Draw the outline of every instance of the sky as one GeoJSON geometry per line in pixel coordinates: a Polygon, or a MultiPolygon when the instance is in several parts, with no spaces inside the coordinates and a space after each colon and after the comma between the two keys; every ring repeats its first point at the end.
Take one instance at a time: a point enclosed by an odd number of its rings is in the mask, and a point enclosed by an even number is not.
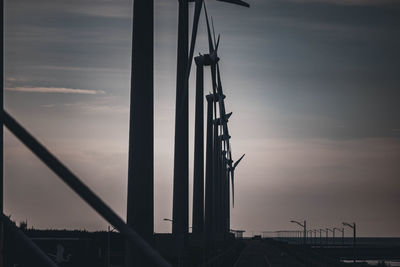
{"type": "MultiPolygon", "coordinates": [[[[400,111],[398,102],[400,98],[400,0],[249,0],[249,9],[210,0],[205,0],[209,13],[213,18],[216,32],[221,34],[219,55],[227,112],[233,111],[229,124],[234,160],[247,153],[235,172],[235,207],[231,209],[231,228],[246,230],[247,234],[268,231],[298,229],[290,220],[306,220],[310,229],[342,226],[342,222],[357,222],[358,236],[400,236],[400,111]]],[[[5,109],[75,173],[124,219],[126,214],[132,6],[132,0],[6,0],[5,8],[5,109]]],[[[104,230],[109,225],[65,185],[6,129],[5,134],[5,211],[15,221],[28,220],[28,225],[36,228],[104,230]]],[[[163,219],[172,217],[173,158],[178,1],[155,0],[155,82],[155,222],[155,232],[171,232],[171,224],[163,219]]],[[[190,204],[192,196],[194,107],[194,78],[192,74],[190,93],[190,204]]],[[[202,16],[195,53],[206,53],[208,49],[204,16],[202,16]]],[[[211,89],[209,74],[206,69],[206,93],[211,89]]]]}

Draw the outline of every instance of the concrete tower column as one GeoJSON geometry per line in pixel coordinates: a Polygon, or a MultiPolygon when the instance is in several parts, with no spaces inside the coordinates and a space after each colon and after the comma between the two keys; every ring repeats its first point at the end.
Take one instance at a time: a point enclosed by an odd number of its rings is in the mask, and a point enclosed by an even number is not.
{"type": "Polygon", "coordinates": [[[199,233],[203,232],[204,224],[204,70],[203,63],[204,59],[203,56],[197,56],[195,60],[197,70],[196,73],[196,89],[195,124],[195,134],[194,157],[194,167],[193,190],[193,218],[192,222],[193,226],[192,231],[194,233],[199,233]]]}
{"type": "MultiPolygon", "coordinates": [[[[153,244],[154,220],[154,164],[153,160],[154,156],[154,91],[153,84],[154,80],[153,76],[154,38],[153,22],[154,4],[153,0],[135,0],[133,10],[132,60],[131,73],[130,116],[129,141],[128,178],[127,213],[127,223],[131,226],[149,243],[153,244]]],[[[126,259],[126,266],[151,266],[146,258],[133,247],[131,243],[127,242],[126,259]]]]}

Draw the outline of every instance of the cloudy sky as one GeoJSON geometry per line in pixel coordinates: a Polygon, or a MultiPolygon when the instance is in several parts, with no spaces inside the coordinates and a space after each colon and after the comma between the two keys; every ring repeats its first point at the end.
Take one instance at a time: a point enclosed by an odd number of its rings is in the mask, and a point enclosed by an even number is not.
{"type": "MultiPolygon", "coordinates": [[[[400,236],[400,108],[400,0],[249,0],[251,8],[247,9],[218,2],[206,0],[210,14],[214,20],[217,33],[221,33],[220,58],[227,111],[234,112],[229,124],[234,157],[247,153],[236,172],[236,199],[231,220],[231,228],[249,231],[296,229],[289,221],[306,219],[311,228],[339,226],[343,221],[356,222],[360,236],[400,236]]],[[[5,75],[6,81],[5,108],[125,219],[126,209],[127,161],[132,0],[7,0],[5,4],[5,75]]],[[[29,225],[39,228],[106,229],[107,223],[96,214],[6,130],[5,135],[5,212],[17,221],[27,219],[29,225]]],[[[155,232],[170,232],[171,224],[162,220],[172,216],[172,192],[177,20],[177,1],[155,0],[155,232]]],[[[202,16],[196,52],[207,52],[207,45],[204,18],[202,16]]],[[[191,147],[193,153],[194,91],[190,89],[191,147]]]]}

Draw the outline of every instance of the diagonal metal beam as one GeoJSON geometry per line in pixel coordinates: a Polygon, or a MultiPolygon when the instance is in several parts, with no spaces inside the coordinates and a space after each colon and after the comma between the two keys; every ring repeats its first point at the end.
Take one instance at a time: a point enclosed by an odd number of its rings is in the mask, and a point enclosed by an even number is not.
{"type": "Polygon", "coordinates": [[[40,143],[11,116],[4,110],[1,115],[1,120],[4,125],[25,145],[48,167],[56,174],[74,191],[107,221],[117,229],[131,242],[133,246],[141,252],[153,263],[157,266],[171,266],[160,254],[140,237],[135,230],[130,227],[109,207],[72,172],[59,160],[40,143]]]}

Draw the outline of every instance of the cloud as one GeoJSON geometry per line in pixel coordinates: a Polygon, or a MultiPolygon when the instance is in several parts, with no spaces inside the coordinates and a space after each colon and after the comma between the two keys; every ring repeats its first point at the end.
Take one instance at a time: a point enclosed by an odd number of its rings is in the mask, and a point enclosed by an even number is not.
{"type": "Polygon", "coordinates": [[[18,92],[39,93],[49,93],[68,94],[85,94],[90,95],[103,94],[106,92],[99,90],[78,89],[69,88],[49,87],[14,87],[10,88],[6,88],[6,90],[11,91],[18,92]]]}

